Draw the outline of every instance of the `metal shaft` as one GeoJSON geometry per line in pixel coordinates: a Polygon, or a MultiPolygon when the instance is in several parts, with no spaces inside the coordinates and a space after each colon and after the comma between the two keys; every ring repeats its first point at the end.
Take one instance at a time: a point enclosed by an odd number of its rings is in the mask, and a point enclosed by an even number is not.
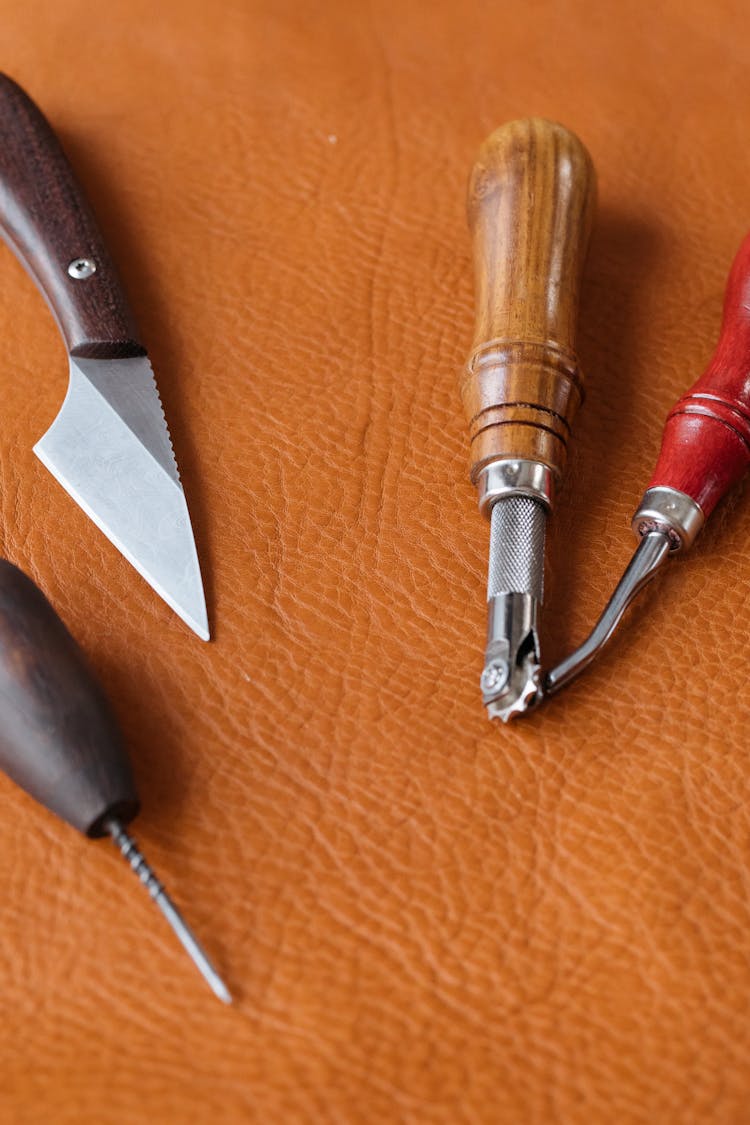
{"type": "Polygon", "coordinates": [[[673,545],[668,530],[652,530],[642,538],[627,568],[595,627],[584,643],[550,672],[545,678],[544,691],[546,695],[553,694],[565,686],[589,664],[609,640],[629,605],[662,565],[668,556],[673,545]]]}
{"type": "Polygon", "coordinates": [[[523,593],[531,595],[539,604],[543,598],[543,586],[546,513],[539,501],[523,496],[513,496],[496,501],[492,509],[491,518],[487,600],[503,593],[523,593]]]}
{"type": "Polygon", "coordinates": [[[199,943],[141,853],[136,843],[119,821],[112,820],[107,823],[106,828],[115,843],[156,904],[162,912],[185,949],[216,996],[225,1003],[232,1004],[231,994],[199,943]]]}
{"type": "Polygon", "coordinates": [[[497,500],[492,507],[488,577],[488,635],[481,684],[484,702],[490,716],[505,721],[529,707],[535,698],[539,687],[540,661],[537,628],[537,610],[542,601],[546,518],[546,509],[539,501],[523,495],[511,495],[497,500]]]}

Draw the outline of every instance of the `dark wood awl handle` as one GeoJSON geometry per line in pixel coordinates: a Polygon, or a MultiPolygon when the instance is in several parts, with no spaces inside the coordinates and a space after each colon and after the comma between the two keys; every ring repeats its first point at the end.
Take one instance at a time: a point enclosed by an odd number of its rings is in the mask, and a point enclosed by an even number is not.
{"type": "Polygon", "coordinates": [[[525,459],[543,463],[557,476],[562,471],[571,420],[583,395],[574,342],[580,283],[595,204],[595,175],[590,155],[575,135],[560,125],[537,117],[511,122],[494,131],[481,146],[469,183],[468,214],[474,249],[477,318],[474,342],[462,383],[462,396],[471,434],[472,480],[488,462],[502,458],[525,459]]]}
{"type": "Polygon", "coordinates": [[[86,665],[80,649],[41,591],[15,565],[0,559],[0,768],[39,802],[85,834],[101,836],[110,817],[127,823],[138,811],[138,798],[118,727],[105,696],[86,665]]]}
{"type": "Polygon", "coordinates": [[[741,245],[732,265],[726,288],[720,337],[713,356],[704,373],[671,410],[665,425],[660,454],[648,489],[667,487],[686,493],[698,505],[707,518],[721,498],[742,476],[750,464],[750,233],[741,245]]]}
{"type": "Polygon", "coordinates": [[[126,357],[145,354],[119,281],[89,205],[54,132],[37,106],[13,80],[0,74],[0,225],[4,236],[45,295],[56,316],[69,351],[74,355],[93,358],[126,357]]]}

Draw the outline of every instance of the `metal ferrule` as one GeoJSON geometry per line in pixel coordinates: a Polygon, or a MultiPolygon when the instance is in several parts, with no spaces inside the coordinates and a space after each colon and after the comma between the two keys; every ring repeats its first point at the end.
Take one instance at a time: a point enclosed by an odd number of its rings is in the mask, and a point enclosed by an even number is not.
{"type": "Polygon", "coordinates": [[[688,495],[678,490],[667,487],[656,487],[647,490],[633,518],[632,527],[635,534],[641,538],[652,531],[660,531],[669,535],[671,550],[691,547],[706,520],[699,505],[688,495]]]}
{"type": "Polygon", "coordinates": [[[478,499],[480,512],[488,518],[495,502],[499,499],[514,496],[521,496],[535,500],[543,505],[547,511],[551,510],[553,497],[553,475],[548,466],[537,461],[517,459],[503,459],[491,462],[482,469],[477,478],[478,499]]]}

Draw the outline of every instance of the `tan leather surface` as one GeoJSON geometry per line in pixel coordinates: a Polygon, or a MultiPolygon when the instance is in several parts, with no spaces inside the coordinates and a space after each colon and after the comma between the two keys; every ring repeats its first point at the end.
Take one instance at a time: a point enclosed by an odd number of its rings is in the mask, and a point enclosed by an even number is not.
{"type": "Polygon", "coordinates": [[[135,834],[238,993],[232,1011],[214,1001],[112,848],[84,841],[0,780],[0,1123],[194,1123],[738,1123],[750,1120],[750,842],[747,678],[750,670],[750,502],[745,491],[724,504],[694,549],[647,593],[608,655],[576,685],[528,721],[500,730],[486,722],[476,688],[483,644],[486,535],[467,476],[468,442],[457,386],[474,319],[463,189],[478,144],[497,123],[531,112],[556,117],[580,134],[597,164],[600,201],[583,295],[580,350],[589,385],[551,535],[543,639],[550,660],[582,638],[631,553],[629,521],[657,454],[663,416],[708,360],[718,327],[725,272],[750,222],[750,40],[744,3],[668,0],[627,3],[279,2],[1,0],[2,66],[33,94],[61,134],[108,233],[154,361],[204,562],[215,641],[196,640],[79,511],[31,452],[61,403],[67,379],[62,342],[36,290],[7,251],[0,253],[2,551],[39,581],[102,675],[128,736],[144,806],[135,834]]]}

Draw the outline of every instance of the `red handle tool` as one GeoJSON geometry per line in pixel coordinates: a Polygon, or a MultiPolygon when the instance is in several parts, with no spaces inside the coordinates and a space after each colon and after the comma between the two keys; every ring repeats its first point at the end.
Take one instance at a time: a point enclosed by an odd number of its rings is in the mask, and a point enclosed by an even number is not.
{"type": "Polygon", "coordinates": [[[705,372],[687,393],[680,398],[667,417],[660,454],[648,489],[668,488],[689,496],[700,508],[704,519],[709,516],[720,499],[743,475],[750,461],[750,234],[747,234],[735,258],[729,276],[725,296],[721,334],[714,354],[705,372]]]}
{"type": "Polygon", "coordinates": [[[567,684],[592,661],[610,637],[630,603],[672,552],[691,546],[704,523],[722,497],[740,480],[750,463],[750,234],[746,236],[735,258],[727,281],[720,338],[713,356],[703,375],[677,402],[666,419],[661,449],[651,480],[633,520],[633,529],[640,541],[633,558],[592,633],[581,646],[545,677],[545,694],[551,694],[567,684]]]}

